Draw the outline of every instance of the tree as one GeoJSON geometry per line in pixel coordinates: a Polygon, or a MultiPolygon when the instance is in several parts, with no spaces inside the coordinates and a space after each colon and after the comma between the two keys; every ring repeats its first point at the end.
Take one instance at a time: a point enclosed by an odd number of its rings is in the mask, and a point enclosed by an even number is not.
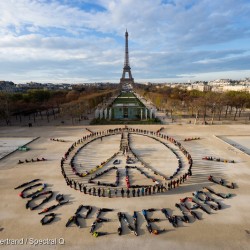
{"type": "Polygon", "coordinates": [[[72,90],[68,92],[66,96],[67,103],[68,102],[70,102],[78,99],[80,95],[80,93],[79,92],[75,90],[72,90]]]}
{"type": "Polygon", "coordinates": [[[0,94],[0,117],[5,120],[6,124],[6,125],[10,125],[10,116],[11,118],[10,109],[10,98],[9,94],[1,93],[0,94]]]}

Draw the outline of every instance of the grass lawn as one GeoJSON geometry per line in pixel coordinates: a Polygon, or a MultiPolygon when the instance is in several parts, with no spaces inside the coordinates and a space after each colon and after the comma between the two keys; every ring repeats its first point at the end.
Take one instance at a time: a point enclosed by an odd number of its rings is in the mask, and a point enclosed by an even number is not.
{"type": "Polygon", "coordinates": [[[144,107],[143,103],[132,93],[121,93],[121,95],[120,95],[114,100],[113,104],[127,104],[131,103],[135,104],[140,107],[144,107]]]}

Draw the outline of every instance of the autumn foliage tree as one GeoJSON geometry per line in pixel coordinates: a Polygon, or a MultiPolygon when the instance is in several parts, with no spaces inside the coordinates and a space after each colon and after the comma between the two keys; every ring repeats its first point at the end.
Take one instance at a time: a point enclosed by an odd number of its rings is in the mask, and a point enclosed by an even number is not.
{"type": "MultiPolygon", "coordinates": [[[[245,91],[230,91],[221,93],[208,91],[204,92],[197,90],[188,90],[178,87],[171,88],[166,86],[162,87],[151,85],[143,85],[137,84],[136,89],[137,92],[142,93],[144,97],[148,97],[155,104],[157,108],[164,105],[172,118],[173,116],[173,112],[184,112],[192,117],[195,117],[195,123],[201,116],[204,123],[207,123],[207,119],[210,119],[212,125],[216,118],[220,121],[223,115],[226,119],[230,119],[236,120],[237,117],[241,117],[243,111],[250,108],[250,93],[245,91]]],[[[246,116],[250,118],[250,113],[248,109],[249,114],[246,116]]]]}
{"type": "Polygon", "coordinates": [[[4,93],[0,93],[0,119],[5,121],[6,125],[10,125],[11,117],[15,117],[15,119],[21,123],[28,117],[29,120],[33,119],[33,123],[37,121],[38,117],[42,120],[47,117],[47,122],[50,122],[50,116],[53,115],[54,119],[56,119],[56,115],[62,119],[67,118],[67,116],[71,117],[73,123],[76,119],[80,120],[83,114],[87,114],[92,110],[100,103],[107,98],[109,98],[120,90],[118,87],[111,86],[113,87],[100,88],[97,86],[87,86],[87,87],[70,90],[43,90],[39,89],[35,90],[30,90],[24,93],[16,93],[10,94],[4,93]]]}

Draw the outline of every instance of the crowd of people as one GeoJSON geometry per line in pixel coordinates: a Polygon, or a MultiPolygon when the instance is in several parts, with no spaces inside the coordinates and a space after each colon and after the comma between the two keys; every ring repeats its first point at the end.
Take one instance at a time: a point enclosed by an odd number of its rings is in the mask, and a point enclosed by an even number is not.
{"type": "Polygon", "coordinates": [[[130,224],[132,223],[129,223],[128,219],[125,213],[119,212],[117,213],[119,222],[120,223],[119,227],[117,231],[118,231],[118,235],[122,235],[123,229],[122,225],[122,221],[124,221],[129,229],[131,233],[132,233],[137,236],[138,236],[138,226],[137,217],[137,213],[138,212],[134,211],[133,216],[133,225],[130,224]]]}
{"type": "MultiPolygon", "coordinates": [[[[178,160],[178,167],[175,173],[169,177],[164,176],[151,168],[148,164],[142,162],[136,154],[131,149],[129,144],[128,148],[135,159],[140,160],[146,168],[150,169],[157,175],[161,176],[167,182],[163,183],[158,182],[137,166],[126,166],[126,179],[127,187],[119,189],[119,172],[117,167],[112,167],[102,172],[97,173],[89,178],[89,182],[98,186],[88,186],[84,183],[78,181],[69,177],[65,171],[64,165],[68,158],[72,155],[69,163],[74,174],[82,177],[93,174],[111,160],[116,157],[118,152],[95,168],[88,172],[82,173],[78,172],[74,162],[74,158],[81,149],[89,143],[102,137],[123,132],[122,128],[98,132],[93,132],[89,135],[84,136],[69,147],[61,161],[61,170],[66,182],[69,186],[86,194],[102,197],[135,197],[146,196],[167,191],[177,187],[186,181],[188,177],[192,175],[192,167],[193,161],[191,156],[183,146],[173,138],[163,134],[158,131],[156,132],[138,129],[126,128],[129,132],[147,135],[162,143],[172,150],[178,160]],[[154,185],[130,185],[129,168],[135,168],[148,178],[152,178],[154,185]],[[175,177],[182,168],[182,163],[180,158],[176,152],[159,139],[165,139],[177,146],[187,158],[189,165],[188,171],[178,177],[175,177]],[[116,170],[116,183],[107,185],[108,184],[103,182],[95,181],[95,179],[112,170],[116,170]],[[79,148],[77,147],[81,144],[84,144],[79,148]]],[[[225,194],[219,193],[208,187],[203,188],[208,192],[200,191],[194,192],[192,198],[188,197],[181,199],[181,203],[176,203],[176,207],[182,212],[182,216],[171,215],[166,209],[162,209],[162,211],[173,226],[178,226],[178,220],[186,223],[190,222],[189,213],[196,219],[200,219],[194,210],[199,208],[209,214],[210,212],[206,207],[217,210],[222,208],[221,203],[207,194],[213,194],[223,199],[230,198],[232,194],[225,194]],[[190,208],[185,202],[192,201],[195,205],[190,208]]],[[[24,188],[19,196],[23,198],[30,198],[26,204],[27,209],[35,210],[51,200],[54,195],[53,191],[46,191],[47,185],[41,182],[38,178],[22,184],[14,189],[24,188]],[[36,191],[29,192],[34,189],[36,191]]],[[[61,194],[56,196],[56,204],[43,209],[39,214],[45,214],[41,220],[41,224],[45,225],[52,222],[56,217],[55,213],[48,213],[57,207],[68,203],[61,194]]],[[[92,210],[91,206],[80,206],[74,216],[69,218],[66,227],[73,223],[80,227],[79,219],[88,217],[92,210]],[[83,217],[80,213],[83,208],[87,209],[87,214],[83,217]]],[[[137,227],[137,213],[134,214],[134,225],[128,222],[128,218],[122,213],[118,216],[120,223],[118,230],[118,234],[122,234],[122,221],[124,221],[132,233],[138,236],[137,227]]],[[[148,209],[141,211],[147,223],[147,228],[150,233],[159,234],[165,230],[161,230],[153,229],[151,223],[160,220],[157,218],[149,218],[147,213],[155,210],[148,209]]],[[[105,212],[107,209],[100,209],[97,214],[97,217],[91,227],[91,232],[95,238],[107,233],[95,231],[98,223],[106,222],[108,220],[100,217],[101,212],[105,212]]],[[[234,183],[227,184],[224,179],[217,179],[210,175],[208,180],[231,189],[236,188],[234,183]]],[[[18,163],[42,161],[47,160],[37,158],[36,160],[32,159],[18,162],[18,163]]],[[[208,156],[206,160],[211,160],[208,156]]],[[[128,133],[128,143],[129,141],[129,135],[128,133]]],[[[112,212],[112,209],[107,210],[112,212]]]]}
{"type": "Polygon", "coordinates": [[[109,212],[113,211],[113,209],[105,208],[99,208],[97,212],[95,221],[93,222],[91,226],[90,233],[95,237],[97,237],[102,236],[107,234],[107,232],[100,232],[96,231],[96,226],[97,228],[98,223],[108,222],[109,220],[105,218],[102,218],[100,217],[103,212],[109,212]]]}
{"type": "Polygon", "coordinates": [[[214,210],[220,210],[222,207],[219,201],[218,201],[210,196],[205,192],[201,190],[199,190],[192,193],[194,197],[208,205],[208,206],[214,210]],[[210,202],[212,202],[216,204],[216,205],[211,204],[210,202]]]}
{"type": "MultiPolygon", "coordinates": [[[[26,203],[26,209],[34,210],[39,208],[44,204],[50,201],[52,201],[51,200],[55,193],[53,191],[49,190],[44,190],[47,188],[47,184],[41,182],[37,183],[41,179],[34,179],[32,180],[24,183],[14,188],[16,191],[16,189],[25,188],[18,195],[22,198],[30,198],[26,203]],[[38,189],[32,192],[29,191],[37,187],[39,187],[38,189]],[[42,197],[43,199],[40,198],[42,197]]],[[[55,219],[57,214],[53,213],[47,213],[50,211],[55,209],[60,206],[67,204],[69,201],[65,199],[64,195],[62,194],[57,194],[55,198],[55,199],[57,203],[44,209],[37,214],[41,215],[39,214],[45,214],[43,218],[40,221],[42,225],[45,225],[51,223],[55,219]]]]}
{"type": "Polygon", "coordinates": [[[81,228],[80,219],[87,219],[90,214],[92,211],[92,206],[88,206],[80,205],[77,209],[74,215],[69,218],[65,226],[68,227],[72,224],[76,224],[77,227],[81,228]],[[86,209],[87,210],[85,215],[82,215],[81,213],[83,209],[86,209]]]}
{"type": "Polygon", "coordinates": [[[178,221],[183,221],[182,216],[175,215],[171,215],[166,208],[162,208],[161,211],[165,216],[168,220],[170,224],[172,224],[173,227],[177,227],[179,226],[178,221]]]}
{"type": "Polygon", "coordinates": [[[146,221],[146,227],[149,233],[152,234],[150,233],[157,235],[166,231],[165,229],[159,230],[161,229],[153,229],[152,224],[152,222],[157,222],[161,220],[158,218],[149,218],[148,215],[149,212],[153,212],[156,210],[153,208],[149,208],[151,209],[144,209],[143,208],[142,213],[146,221]]]}
{"type": "MultiPolygon", "coordinates": [[[[165,184],[145,185],[130,185],[129,187],[125,188],[109,188],[90,186],[89,187],[85,184],[72,179],[67,178],[66,176],[66,182],[70,187],[80,191],[84,193],[85,194],[93,195],[94,196],[114,198],[117,197],[125,197],[125,193],[127,198],[128,197],[137,197],[151,195],[158,193],[162,193],[168,191],[166,190],[171,190],[178,187],[180,185],[185,182],[188,176],[187,172],[178,178],[170,181],[164,185],[165,184]]],[[[104,183],[99,182],[99,186],[100,185],[107,187],[108,186],[113,187],[112,184],[104,183]]]]}
{"type": "MultiPolygon", "coordinates": [[[[158,192],[162,192],[173,189],[177,187],[186,181],[188,177],[192,175],[192,169],[193,161],[191,156],[187,150],[178,142],[173,138],[159,132],[130,128],[123,128],[109,129],[105,131],[101,131],[95,132],[91,131],[89,135],[84,136],[71,145],[64,155],[61,160],[61,170],[66,182],[69,186],[86,194],[96,195],[104,197],[116,197],[120,196],[124,197],[125,191],[128,197],[130,197],[130,193],[140,195],[150,195],[158,192]],[[154,183],[150,186],[144,185],[141,186],[137,185],[131,186],[129,180],[129,176],[126,174],[126,182],[127,190],[116,188],[119,184],[119,171],[116,172],[116,182],[111,184],[102,182],[94,181],[94,179],[105,173],[106,170],[100,173],[95,175],[89,179],[88,183],[93,185],[88,186],[84,183],[68,177],[64,169],[64,165],[71,154],[72,156],[69,163],[73,173],[78,176],[83,177],[93,174],[100,169],[117,156],[118,152],[108,159],[89,171],[81,172],[78,170],[74,160],[76,156],[82,148],[101,137],[108,136],[116,134],[120,134],[124,131],[132,133],[139,133],[137,134],[148,136],[162,143],[170,149],[176,155],[178,162],[178,167],[172,176],[167,177],[153,169],[133,152],[130,146],[130,142],[129,133],[128,134],[128,149],[135,159],[141,161],[143,167],[150,169],[154,174],[163,178],[163,183],[151,177],[143,171],[138,169],[143,174],[147,177],[152,179],[154,183]],[[180,174],[180,170],[182,169],[182,161],[176,152],[160,139],[164,139],[172,143],[179,148],[186,157],[189,165],[187,172],[180,174]],[[93,187],[94,184],[110,187],[108,188],[93,187]],[[138,188],[134,191],[129,189],[131,188],[138,188]],[[181,175],[177,178],[177,175],[181,175]]],[[[128,174],[128,167],[126,171],[128,174]]]]}
{"type": "MultiPolygon", "coordinates": [[[[198,200],[193,197],[187,197],[180,199],[181,203],[180,202],[180,207],[178,208],[183,209],[182,207],[184,206],[187,210],[189,212],[194,211],[192,210],[200,209],[206,213],[209,214],[211,214],[210,210],[209,210],[205,204],[201,204],[198,200]],[[186,204],[187,201],[194,203],[194,204],[195,205],[190,208],[188,208],[188,206],[186,204]]],[[[192,214],[193,217],[196,217],[196,215],[192,214]]],[[[177,205],[176,207],[178,207],[177,205]]]]}
{"type": "MultiPolygon", "coordinates": [[[[176,203],[175,207],[179,209],[182,215],[171,214],[166,208],[159,209],[166,217],[173,227],[178,227],[182,225],[182,223],[191,223],[195,220],[201,220],[200,215],[194,210],[200,209],[206,213],[211,214],[210,209],[215,210],[219,210],[223,208],[220,202],[210,195],[215,195],[225,199],[232,197],[232,194],[224,194],[218,193],[212,189],[207,187],[203,187],[207,191],[200,190],[193,192],[191,197],[187,197],[180,199],[180,203],[176,203]],[[189,203],[195,204],[193,206],[189,203]]],[[[26,203],[26,208],[33,210],[38,208],[44,204],[50,201],[55,192],[49,191],[40,190],[38,194],[34,192],[29,195],[26,194],[27,191],[39,186],[41,183],[37,183],[41,179],[35,179],[24,183],[14,188],[17,189],[24,188],[21,193],[21,198],[32,198],[26,203]],[[46,196],[42,201],[38,198],[43,196],[46,196]],[[37,199],[39,199],[38,205],[36,200],[35,204],[31,204],[37,199]]],[[[119,224],[117,231],[118,235],[122,235],[124,222],[130,232],[137,236],[139,235],[138,218],[138,212],[134,211],[132,218],[134,223],[130,223],[126,214],[122,212],[117,213],[119,224]]],[[[55,212],[49,212],[57,207],[68,203],[63,194],[57,194],[55,198],[56,204],[42,210],[39,214],[45,214],[40,221],[42,225],[46,225],[54,221],[57,215],[55,212]]],[[[81,219],[87,219],[93,211],[93,207],[88,205],[80,205],[72,216],[68,220],[66,223],[66,228],[73,224],[80,228],[82,227],[81,219]],[[86,212],[83,214],[83,209],[86,212]]],[[[162,221],[160,218],[151,218],[150,213],[154,212],[158,209],[151,208],[147,209],[143,209],[141,212],[146,222],[146,228],[150,234],[157,235],[166,231],[165,229],[159,229],[155,227],[153,223],[162,221]]],[[[114,211],[110,208],[99,208],[96,213],[96,217],[90,228],[90,233],[95,237],[109,234],[106,232],[101,232],[97,231],[98,224],[108,222],[111,220],[100,216],[104,213],[114,211]]],[[[44,187],[48,186],[42,183],[44,187]]]]}

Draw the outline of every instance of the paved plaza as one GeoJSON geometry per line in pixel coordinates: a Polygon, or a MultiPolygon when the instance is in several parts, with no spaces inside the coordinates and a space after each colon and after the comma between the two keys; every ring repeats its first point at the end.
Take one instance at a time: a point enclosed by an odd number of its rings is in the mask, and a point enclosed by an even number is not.
{"type": "MultiPolygon", "coordinates": [[[[34,138],[40,137],[27,145],[31,149],[26,152],[16,151],[0,160],[0,192],[1,196],[0,209],[0,239],[57,239],[57,245],[40,245],[37,249],[152,249],[248,249],[250,238],[250,216],[249,212],[250,188],[250,157],[247,153],[250,149],[250,127],[245,125],[223,125],[219,126],[191,125],[165,125],[160,133],[175,138],[191,155],[193,160],[192,175],[180,186],[165,192],[145,196],[125,198],[112,196],[112,198],[89,195],[67,186],[61,172],[60,161],[70,146],[79,139],[93,132],[98,132],[125,126],[69,126],[31,127],[1,127],[0,134],[0,155],[6,152],[7,145],[13,152],[19,144],[26,144],[34,138]],[[46,190],[51,190],[56,194],[61,193],[71,202],[55,209],[57,216],[55,221],[50,224],[42,226],[40,221],[43,216],[37,214],[43,209],[56,203],[54,198],[34,211],[24,208],[28,199],[23,199],[18,196],[22,189],[13,189],[18,185],[37,178],[48,185],[46,190]],[[191,218],[190,223],[181,222],[178,228],[173,227],[161,210],[165,208],[172,214],[182,216],[181,211],[175,206],[182,198],[191,197],[193,192],[204,189],[202,187],[208,187],[222,194],[232,193],[232,197],[227,199],[213,196],[222,205],[222,209],[216,211],[208,207],[211,215],[199,210],[195,210],[200,220],[191,218]],[[122,212],[127,214],[131,223],[134,210],[138,212],[138,236],[133,235],[125,225],[122,236],[117,235],[119,224],[117,213],[122,212]],[[93,206],[93,211],[87,219],[81,219],[81,229],[74,224],[66,228],[66,223],[81,204],[93,206]],[[109,233],[104,236],[96,238],[91,235],[89,231],[99,208],[111,208],[111,212],[103,213],[102,217],[110,220],[98,225],[97,231],[109,233]],[[154,235],[148,232],[142,210],[151,208],[156,209],[148,215],[161,220],[152,223],[153,227],[159,229],[167,229],[162,234],[154,235]],[[209,175],[236,184],[236,188],[232,189],[213,183],[208,180],[209,175]],[[216,161],[202,160],[205,156],[218,158],[229,161],[233,159],[235,163],[216,161]],[[48,160],[18,164],[19,160],[43,158],[48,160]],[[184,141],[186,138],[200,137],[199,140],[184,141]],[[64,142],[50,140],[57,137],[64,142]],[[63,239],[64,244],[59,244],[58,239],[63,239]]],[[[183,164],[180,174],[185,172],[188,166],[187,160],[176,146],[167,141],[166,144],[171,147],[172,151],[163,144],[151,137],[130,133],[130,146],[137,156],[154,169],[164,176],[171,176],[178,164],[174,151],[178,154],[183,164]]],[[[126,188],[125,175],[126,159],[127,155],[120,151],[121,133],[97,139],[83,147],[76,155],[74,160],[79,171],[89,171],[119,151],[119,153],[97,173],[114,166],[113,161],[119,158],[120,164],[116,165],[121,174],[120,181],[118,188],[126,188]]],[[[134,169],[129,169],[131,184],[144,185],[151,185],[152,181],[139,173],[134,169]]],[[[0,246],[5,249],[36,249],[31,241],[24,245],[0,246]]],[[[163,126],[159,125],[143,126],[133,125],[127,127],[141,129],[156,132],[163,126]]],[[[101,182],[110,183],[115,179],[115,173],[111,171],[97,180],[101,182]]],[[[66,170],[69,177],[75,180],[85,179],[74,174],[68,165],[66,170]]],[[[169,178],[163,181],[160,174],[153,177],[164,183],[169,183],[169,178]]],[[[144,169],[142,162],[134,162],[139,168],[144,169]]],[[[152,171],[145,169],[146,174],[152,175],[152,171]]]]}
{"type": "Polygon", "coordinates": [[[5,157],[13,152],[18,149],[18,147],[24,146],[36,138],[22,137],[15,137],[17,138],[11,137],[1,137],[0,140],[0,159],[4,157],[5,157]]]}

